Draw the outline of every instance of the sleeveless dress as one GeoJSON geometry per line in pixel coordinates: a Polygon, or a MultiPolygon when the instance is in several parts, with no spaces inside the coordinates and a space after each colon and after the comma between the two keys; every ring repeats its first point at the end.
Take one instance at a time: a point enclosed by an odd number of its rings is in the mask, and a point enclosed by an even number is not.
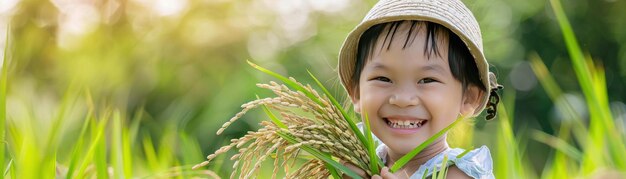
{"type": "MultiPolygon", "coordinates": [[[[444,157],[447,156],[446,168],[448,166],[454,165],[470,177],[480,179],[494,179],[493,170],[493,164],[489,149],[484,145],[479,148],[470,151],[461,157],[457,157],[465,151],[464,149],[456,148],[449,148],[435,156],[419,167],[417,171],[410,176],[410,179],[420,179],[424,176],[428,177],[433,174],[434,168],[438,171],[441,169],[444,157]]],[[[387,148],[385,144],[380,144],[376,150],[379,157],[386,163],[387,153],[387,148]]]]}
{"type": "MultiPolygon", "coordinates": [[[[449,148],[435,156],[419,167],[417,171],[410,176],[410,179],[420,179],[424,176],[427,177],[432,175],[435,167],[438,172],[441,169],[444,157],[447,156],[446,166],[454,165],[470,177],[478,179],[491,179],[495,178],[493,174],[493,161],[489,149],[484,145],[478,148],[469,151],[464,155],[460,157],[456,157],[466,152],[464,149],[456,148],[449,148]]],[[[373,135],[374,140],[378,145],[376,149],[378,157],[382,159],[384,164],[386,163],[387,153],[387,146],[375,136],[373,135]]],[[[357,125],[362,132],[364,128],[362,123],[358,123],[357,125]]]]}

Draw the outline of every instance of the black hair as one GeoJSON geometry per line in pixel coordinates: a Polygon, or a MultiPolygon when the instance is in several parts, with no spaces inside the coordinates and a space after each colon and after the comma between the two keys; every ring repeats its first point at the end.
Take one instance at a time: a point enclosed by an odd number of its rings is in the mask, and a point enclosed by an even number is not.
{"type": "Polygon", "coordinates": [[[410,28],[403,46],[403,49],[412,44],[420,29],[426,27],[426,36],[424,53],[428,59],[433,55],[441,56],[437,44],[437,37],[443,35],[448,37],[448,56],[449,66],[452,73],[453,77],[461,82],[464,92],[467,90],[469,85],[473,85],[486,92],[488,91],[486,86],[481,82],[478,69],[475,61],[468,48],[465,44],[456,34],[451,32],[448,28],[436,23],[425,21],[405,20],[403,21],[396,21],[378,24],[371,27],[362,34],[358,46],[355,67],[351,78],[349,94],[354,97],[358,97],[359,83],[359,79],[362,71],[367,61],[371,60],[371,56],[380,36],[385,32],[386,33],[380,50],[389,49],[399,26],[405,23],[410,23],[410,28]]]}

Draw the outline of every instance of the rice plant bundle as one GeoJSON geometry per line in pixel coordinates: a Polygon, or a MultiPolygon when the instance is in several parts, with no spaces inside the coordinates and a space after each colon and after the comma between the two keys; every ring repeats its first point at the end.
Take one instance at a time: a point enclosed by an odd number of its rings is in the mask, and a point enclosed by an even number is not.
{"type": "MultiPolygon", "coordinates": [[[[249,110],[261,107],[271,120],[260,122],[262,128],[256,131],[250,131],[243,137],[231,140],[229,144],[218,149],[215,153],[208,155],[207,160],[195,166],[197,168],[207,165],[218,156],[236,148],[238,152],[229,159],[235,160],[231,177],[250,178],[257,174],[262,163],[269,158],[274,158],[274,177],[282,167],[288,178],[327,178],[331,175],[335,178],[341,178],[342,173],[354,178],[360,178],[357,174],[343,165],[338,161],[349,162],[365,171],[369,175],[379,174],[382,163],[375,153],[375,146],[371,133],[369,123],[366,116],[363,122],[365,127],[364,132],[360,131],[352,118],[328,92],[312,74],[310,75],[324,92],[320,94],[309,85],[304,85],[293,78],[287,78],[249,62],[250,65],[281,80],[285,84],[280,84],[272,81],[268,84],[257,84],[258,87],[270,90],[277,96],[258,99],[242,105],[243,109],[228,121],[217,131],[218,135],[249,110]],[[289,171],[295,161],[305,158],[306,162],[294,171],[289,171]],[[270,109],[280,113],[275,115],[270,109]]],[[[427,141],[396,162],[391,171],[397,170],[422,149],[431,142],[427,141]]],[[[430,138],[435,139],[450,127],[430,138]]]]}

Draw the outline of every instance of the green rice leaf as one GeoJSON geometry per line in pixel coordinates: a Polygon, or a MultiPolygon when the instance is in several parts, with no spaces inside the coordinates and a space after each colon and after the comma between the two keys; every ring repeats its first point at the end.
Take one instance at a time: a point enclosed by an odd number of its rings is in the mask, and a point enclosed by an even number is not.
{"type": "Polygon", "coordinates": [[[445,154],[443,160],[441,164],[441,168],[439,170],[438,174],[437,179],[443,179],[447,178],[447,174],[448,168],[447,164],[448,160],[448,156],[446,155],[445,154]]]}
{"type": "Polygon", "coordinates": [[[441,170],[438,170],[436,165],[433,166],[433,171],[431,177],[431,179],[439,179],[439,171],[441,170]]]}
{"type": "Polygon", "coordinates": [[[426,179],[427,175],[429,171],[429,169],[426,169],[421,178],[424,179],[426,179]]]}
{"type": "Polygon", "coordinates": [[[474,147],[470,147],[470,149],[466,150],[457,156],[456,158],[461,158],[466,155],[469,151],[473,150],[474,147]]]}
{"type": "Polygon", "coordinates": [[[393,174],[394,173],[399,169],[401,168],[420,152],[429,145],[435,140],[444,134],[461,121],[465,118],[462,114],[451,124],[434,135],[432,136],[424,142],[408,153],[406,154],[393,164],[390,170],[393,174]]]}
{"type": "Polygon", "coordinates": [[[328,163],[324,163],[324,164],[327,169],[327,171],[328,169],[330,174],[331,172],[331,177],[332,175],[334,179],[338,179],[342,178],[334,167],[328,163]]]}
{"type": "MultiPolygon", "coordinates": [[[[353,178],[361,178],[360,176],[345,166],[332,159],[329,154],[319,151],[306,145],[302,145],[301,148],[312,155],[328,164],[344,173],[345,174],[353,178]]],[[[295,144],[300,142],[295,139],[288,134],[278,130],[277,134],[289,142],[295,144]]]]}
{"type": "Polygon", "coordinates": [[[379,160],[375,150],[374,141],[372,135],[368,115],[364,110],[363,112],[364,116],[365,130],[365,134],[367,138],[367,144],[368,154],[370,158],[370,171],[374,174],[380,174],[379,164],[379,160]]]}
{"type": "Polygon", "coordinates": [[[260,71],[270,75],[280,80],[288,86],[298,91],[302,91],[305,95],[318,104],[323,105],[323,103],[314,95],[310,92],[299,85],[295,82],[279,74],[264,68],[253,63],[249,61],[247,61],[248,64],[260,71]]]}
{"type": "MultiPolygon", "coordinates": [[[[270,111],[268,107],[264,104],[263,107],[263,109],[266,114],[272,121],[275,124],[279,127],[285,129],[288,127],[283,123],[270,111]]],[[[257,94],[257,99],[260,99],[258,95],[257,94]]]]}
{"type": "Polygon", "coordinates": [[[354,120],[352,120],[345,110],[343,108],[338,102],[330,93],[321,83],[311,72],[307,70],[309,74],[326,95],[331,101],[335,108],[339,109],[341,113],[344,118],[348,123],[353,133],[355,133],[362,144],[367,145],[365,137],[361,132],[356,125],[354,120]]]}

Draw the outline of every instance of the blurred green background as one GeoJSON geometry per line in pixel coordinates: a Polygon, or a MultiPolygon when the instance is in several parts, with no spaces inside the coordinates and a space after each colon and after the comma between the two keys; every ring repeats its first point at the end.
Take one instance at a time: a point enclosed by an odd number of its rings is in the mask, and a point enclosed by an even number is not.
{"type": "MultiPolygon", "coordinates": [[[[257,129],[259,120],[267,120],[259,109],[249,113],[219,136],[214,134],[221,125],[240,110],[239,105],[270,93],[256,88],[255,83],[264,83],[274,79],[247,66],[246,59],[272,70],[311,84],[306,69],[310,70],[341,100],[346,96],[336,74],[337,53],[345,37],[376,1],[372,0],[97,0],[1,0],[0,5],[0,49],[7,49],[3,68],[9,70],[6,96],[7,146],[6,163],[27,145],[11,146],[29,136],[34,139],[33,150],[43,146],[41,158],[46,158],[45,150],[53,150],[56,166],[71,166],[71,161],[79,150],[75,147],[85,119],[93,112],[95,117],[119,114],[124,130],[128,129],[129,141],[121,142],[133,155],[134,176],[146,176],[178,166],[188,167],[199,162],[231,139],[241,137],[246,131],[257,129]],[[50,148],[45,139],[58,142],[50,148]],[[155,151],[152,160],[149,147],[155,151]]],[[[541,176],[555,149],[529,137],[534,130],[557,136],[562,121],[570,119],[554,105],[560,101],[570,104],[586,124],[589,113],[555,16],[547,0],[463,0],[481,24],[485,52],[492,69],[506,88],[504,96],[511,104],[513,133],[523,148],[518,148],[532,176],[541,176]],[[555,102],[550,99],[535,76],[529,60],[535,53],[541,57],[563,92],[555,102]]],[[[626,41],[626,1],[618,0],[575,1],[563,0],[563,6],[584,53],[605,68],[608,99],[616,127],[624,135],[626,116],[626,41]]],[[[472,146],[486,145],[496,152],[498,143],[495,134],[499,127],[498,119],[488,122],[477,118],[472,146]]],[[[209,167],[221,176],[228,177],[230,165],[209,167]]],[[[115,137],[112,131],[104,133],[108,141],[115,137]]]]}

